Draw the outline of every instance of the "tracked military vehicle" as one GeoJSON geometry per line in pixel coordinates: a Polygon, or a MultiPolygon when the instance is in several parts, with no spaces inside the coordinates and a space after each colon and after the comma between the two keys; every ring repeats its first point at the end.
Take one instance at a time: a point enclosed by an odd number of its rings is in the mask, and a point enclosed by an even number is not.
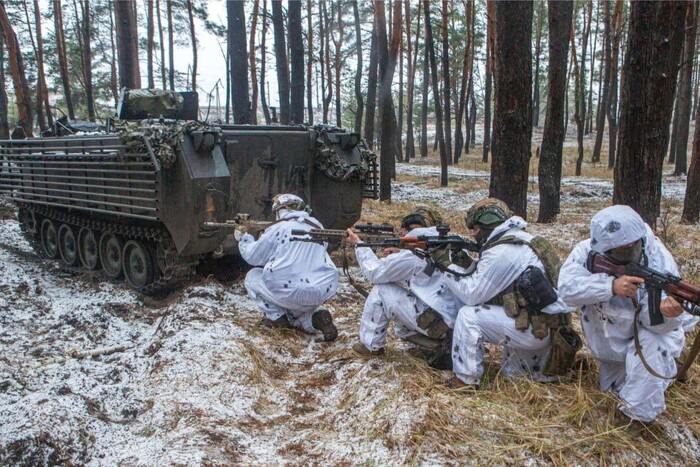
{"type": "Polygon", "coordinates": [[[196,96],[191,93],[170,93],[134,90],[124,92],[116,119],[96,134],[74,133],[64,121],[56,136],[0,141],[0,191],[17,205],[20,224],[46,257],[60,259],[67,267],[101,268],[110,279],[124,278],[131,287],[144,291],[153,290],[191,271],[198,262],[237,253],[237,240],[229,226],[240,212],[255,220],[272,220],[271,206],[273,195],[284,192],[298,194],[310,204],[314,215],[328,228],[349,228],[360,216],[363,197],[377,197],[377,159],[358,135],[330,126],[277,126],[213,125],[197,121],[196,96]]]}

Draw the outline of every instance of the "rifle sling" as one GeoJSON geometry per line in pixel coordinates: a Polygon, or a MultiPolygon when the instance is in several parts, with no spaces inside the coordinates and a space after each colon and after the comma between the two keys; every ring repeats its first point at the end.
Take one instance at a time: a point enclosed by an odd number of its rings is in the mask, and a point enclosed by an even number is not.
{"type": "Polygon", "coordinates": [[[696,335],[693,344],[685,360],[680,369],[679,368],[674,376],[664,376],[660,374],[652,368],[643,355],[642,349],[639,338],[639,330],[638,328],[639,316],[641,312],[641,307],[636,300],[633,300],[636,308],[634,323],[634,339],[635,349],[643,365],[649,373],[658,378],[669,380],[683,378],[693,363],[700,351],[700,331],[696,335]]]}
{"type": "Polygon", "coordinates": [[[343,272],[347,278],[350,284],[354,287],[357,292],[365,298],[367,298],[369,294],[366,290],[355,281],[351,275],[349,269],[349,262],[347,256],[347,250],[344,243],[341,248],[342,250],[342,266],[343,272]]]}

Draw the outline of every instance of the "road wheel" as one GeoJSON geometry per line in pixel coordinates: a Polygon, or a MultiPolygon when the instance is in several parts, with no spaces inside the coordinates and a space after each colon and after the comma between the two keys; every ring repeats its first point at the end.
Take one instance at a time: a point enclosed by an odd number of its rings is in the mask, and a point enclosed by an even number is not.
{"type": "Polygon", "coordinates": [[[138,240],[128,240],[124,247],[122,260],[124,275],[127,282],[131,287],[137,290],[142,289],[154,280],[156,265],[151,252],[148,246],[145,242],[138,240]]]}
{"type": "Polygon", "coordinates": [[[89,270],[94,270],[100,267],[99,252],[99,247],[96,234],[93,230],[83,227],[80,231],[78,237],[78,246],[80,258],[82,265],[89,270]]]}
{"type": "Polygon", "coordinates": [[[58,236],[56,228],[52,220],[48,219],[43,219],[41,226],[41,244],[43,252],[48,258],[53,259],[57,258],[59,254],[58,241],[58,236]]]}
{"type": "Polygon", "coordinates": [[[58,231],[58,246],[61,258],[64,264],[68,266],[76,266],[79,260],[78,246],[76,237],[73,228],[67,224],[62,224],[58,231]]]}
{"type": "Polygon", "coordinates": [[[117,279],[121,277],[122,273],[122,256],[124,244],[121,238],[115,234],[110,232],[105,232],[100,236],[99,249],[99,253],[100,261],[105,272],[110,279],[117,279]]]}

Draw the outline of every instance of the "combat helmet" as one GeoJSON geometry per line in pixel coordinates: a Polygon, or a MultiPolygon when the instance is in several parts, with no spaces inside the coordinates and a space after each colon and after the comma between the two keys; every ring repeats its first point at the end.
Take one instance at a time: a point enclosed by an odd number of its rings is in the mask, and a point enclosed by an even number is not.
{"type": "Polygon", "coordinates": [[[512,212],[506,203],[496,198],[487,198],[473,204],[469,209],[465,218],[465,222],[468,229],[473,229],[477,224],[484,227],[493,228],[497,225],[503,222],[512,216],[512,212]]]}
{"type": "Polygon", "coordinates": [[[417,224],[425,227],[431,227],[443,222],[441,214],[436,210],[424,205],[419,205],[409,214],[404,217],[401,222],[401,227],[407,231],[411,225],[417,224]]]}
{"type": "Polygon", "coordinates": [[[298,196],[293,194],[278,194],[273,197],[272,212],[277,215],[280,211],[284,209],[292,211],[309,211],[309,210],[304,200],[298,196]]]}

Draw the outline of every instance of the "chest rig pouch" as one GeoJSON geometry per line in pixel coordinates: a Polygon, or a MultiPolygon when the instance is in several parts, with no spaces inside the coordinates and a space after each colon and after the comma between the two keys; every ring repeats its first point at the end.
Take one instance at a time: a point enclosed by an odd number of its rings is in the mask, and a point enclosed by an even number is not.
{"type": "Polygon", "coordinates": [[[516,329],[524,332],[531,328],[534,336],[539,339],[547,338],[550,329],[570,326],[570,315],[565,313],[557,314],[545,314],[540,310],[557,301],[558,297],[552,284],[557,283],[561,263],[551,244],[544,237],[534,237],[530,242],[512,235],[502,237],[488,247],[491,248],[498,245],[507,244],[525,245],[532,249],[545,267],[545,273],[533,266],[528,267],[513,283],[497,296],[496,301],[500,301],[503,305],[507,315],[515,319],[516,329]]]}

